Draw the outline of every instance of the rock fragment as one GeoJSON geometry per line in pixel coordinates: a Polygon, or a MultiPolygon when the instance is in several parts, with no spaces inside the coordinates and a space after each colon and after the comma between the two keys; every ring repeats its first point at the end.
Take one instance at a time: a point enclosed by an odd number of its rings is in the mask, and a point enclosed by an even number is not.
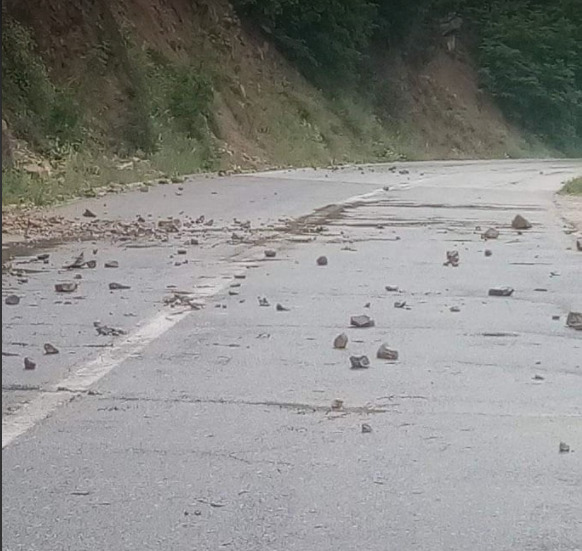
{"type": "Polygon", "coordinates": [[[89,209],[85,209],[85,210],[83,213],[83,217],[92,218],[96,218],[97,216],[96,214],[89,209]]]}
{"type": "Polygon", "coordinates": [[[394,303],[394,307],[398,309],[402,309],[406,307],[406,301],[397,301],[395,302],[394,303]]]}
{"type": "Polygon", "coordinates": [[[523,230],[530,229],[533,225],[526,219],[521,215],[517,214],[514,218],[511,224],[513,229],[519,230],[523,230]]]}
{"type": "Polygon", "coordinates": [[[443,266],[449,266],[458,267],[460,260],[459,252],[456,250],[446,251],[446,257],[447,259],[443,266]]]}
{"type": "Polygon", "coordinates": [[[96,260],[92,259],[92,260],[87,261],[84,266],[87,268],[91,269],[95,269],[97,267],[97,263],[96,260]]]}
{"type": "Polygon", "coordinates": [[[20,302],[20,297],[14,294],[12,294],[7,296],[5,300],[5,304],[11,306],[18,305],[20,302]]]}
{"type": "Polygon", "coordinates": [[[350,356],[350,359],[351,369],[366,369],[370,367],[370,362],[368,357],[364,355],[360,356],[350,356]]]}
{"type": "Polygon", "coordinates": [[[500,287],[496,288],[493,288],[489,289],[488,294],[490,296],[507,297],[511,296],[514,292],[514,289],[510,287],[500,287]]]}
{"type": "Polygon", "coordinates": [[[399,287],[397,286],[391,285],[388,285],[384,287],[387,292],[399,292],[399,287]]]}
{"type": "Polygon", "coordinates": [[[484,254],[487,258],[488,257],[492,256],[492,250],[488,249],[485,249],[484,254]]]}
{"type": "Polygon", "coordinates": [[[78,284],[74,282],[61,282],[63,283],[59,283],[55,284],[55,291],[59,293],[72,293],[76,291],[78,287],[78,284]]]}
{"type": "Polygon", "coordinates": [[[279,303],[277,303],[276,306],[276,311],[280,312],[284,312],[289,311],[291,310],[287,307],[286,307],[279,303]]]}
{"type": "Polygon", "coordinates": [[[116,282],[110,282],[108,286],[110,290],[127,290],[132,288],[128,285],[123,284],[116,282]]]}
{"type": "Polygon", "coordinates": [[[118,268],[119,266],[119,262],[116,260],[112,260],[105,262],[104,267],[107,268],[118,268]]]}
{"type": "Polygon", "coordinates": [[[335,338],[333,342],[333,347],[336,349],[345,349],[348,343],[348,336],[344,333],[342,333],[335,337],[335,338]]]}
{"type": "Polygon", "coordinates": [[[489,228],[483,233],[481,237],[486,240],[495,239],[499,238],[500,232],[495,228],[489,228]]]}
{"type": "Polygon", "coordinates": [[[569,453],[570,451],[570,447],[567,443],[563,442],[560,442],[559,447],[559,453],[569,453]]]}
{"type": "Polygon", "coordinates": [[[578,251],[582,252],[582,238],[578,238],[576,242],[576,247],[578,251]]]}
{"type": "Polygon", "coordinates": [[[24,369],[27,370],[33,370],[36,368],[36,364],[34,361],[27,357],[25,357],[24,360],[24,369]]]}
{"type": "Polygon", "coordinates": [[[343,400],[339,399],[334,399],[331,404],[331,409],[334,410],[340,410],[343,408],[344,402],[343,400]]]}
{"type": "Polygon", "coordinates": [[[569,312],[566,321],[566,326],[578,330],[582,330],[582,313],[576,312],[569,312]]]}
{"type": "Polygon", "coordinates": [[[168,233],[177,233],[181,226],[181,221],[178,219],[164,219],[158,221],[158,229],[159,229],[168,233]]]}
{"type": "Polygon", "coordinates": [[[259,306],[264,307],[268,307],[271,305],[266,297],[258,297],[258,300],[259,306]]]}
{"type": "Polygon", "coordinates": [[[387,343],[383,343],[379,348],[377,352],[377,358],[385,360],[394,361],[398,360],[399,355],[397,351],[388,347],[387,343]]]}
{"type": "Polygon", "coordinates": [[[40,261],[46,261],[49,259],[50,255],[49,253],[41,253],[36,256],[36,259],[40,261]]]}
{"type": "Polygon", "coordinates": [[[318,266],[325,266],[328,264],[328,260],[326,256],[321,256],[317,258],[316,262],[318,266]]]}
{"type": "Polygon", "coordinates": [[[375,323],[373,319],[366,315],[359,315],[357,316],[352,316],[350,319],[350,325],[354,327],[361,328],[367,328],[375,326],[375,323]]]}
{"type": "Polygon", "coordinates": [[[364,422],[361,426],[361,432],[364,433],[370,433],[372,432],[372,428],[369,424],[365,423],[364,422]]]}
{"type": "Polygon", "coordinates": [[[450,311],[453,313],[459,313],[461,310],[459,306],[452,306],[451,308],[450,306],[450,311]]]}
{"type": "Polygon", "coordinates": [[[265,257],[268,258],[275,258],[276,256],[276,251],[272,249],[266,249],[264,252],[265,257]]]}
{"type": "Polygon", "coordinates": [[[50,343],[45,343],[43,347],[44,349],[44,353],[47,355],[54,355],[59,354],[59,350],[53,345],[50,343]]]}
{"type": "Polygon", "coordinates": [[[64,269],[77,269],[81,268],[85,265],[85,261],[84,254],[82,251],[75,259],[69,263],[63,266],[64,269]]]}
{"type": "Polygon", "coordinates": [[[114,328],[106,325],[101,324],[99,321],[94,322],[94,326],[96,330],[98,335],[103,336],[118,336],[125,335],[126,331],[118,328],[114,328]]]}

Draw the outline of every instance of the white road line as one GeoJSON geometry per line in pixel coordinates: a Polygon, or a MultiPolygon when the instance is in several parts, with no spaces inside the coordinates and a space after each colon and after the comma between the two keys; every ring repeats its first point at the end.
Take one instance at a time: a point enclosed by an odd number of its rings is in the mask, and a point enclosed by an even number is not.
{"type": "MultiPolygon", "coordinates": [[[[138,354],[154,341],[163,335],[178,323],[193,313],[192,310],[174,313],[163,310],[127,337],[95,359],[79,367],[63,380],[43,391],[12,415],[3,416],[2,425],[2,445],[3,449],[53,413],[60,407],[68,403],[81,393],[88,391],[92,386],[133,355],[138,354]]],[[[202,299],[209,298],[223,291],[230,282],[229,278],[239,271],[244,262],[232,267],[215,278],[204,281],[204,286],[193,293],[193,299],[202,299]]],[[[382,188],[369,193],[352,197],[336,204],[347,205],[356,202],[371,200],[382,193],[382,188]]]]}

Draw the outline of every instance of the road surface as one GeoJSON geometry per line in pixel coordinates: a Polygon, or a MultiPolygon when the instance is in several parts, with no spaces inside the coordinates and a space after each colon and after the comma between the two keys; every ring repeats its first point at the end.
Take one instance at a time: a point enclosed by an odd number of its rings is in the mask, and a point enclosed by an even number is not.
{"type": "Polygon", "coordinates": [[[98,240],[63,244],[13,259],[13,271],[3,277],[3,295],[16,294],[22,299],[17,306],[3,305],[3,549],[7,551],[200,550],[330,551],[360,549],[372,551],[582,550],[582,333],[565,326],[568,311],[582,311],[582,254],[574,250],[575,238],[555,207],[554,194],[564,180],[582,172],[582,163],[570,161],[417,163],[333,170],[297,170],[227,178],[193,178],[182,184],[95,199],[62,207],[58,213],[74,218],[88,208],[101,220],[134,221],[137,214],[154,227],[163,216],[181,220],[176,232],[150,234],[136,239],[98,240]],[[66,270],[61,267],[81,252],[98,267],[66,270]],[[376,351],[383,341],[400,353],[396,363],[376,359],[376,351]],[[375,319],[375,327],[351,329],[349,317],[363,313],[375,319]],[[518,212],[533,223],[531,230],[518,232],[509,225],[518,212]],[[52,287],[61,280],[78,283],[77,292],[60,296],[52,287]],[[368,355],[370,369],[350,370],[350,355],[368,355]],[[128,333],[117,337],[97,335],[95,321],[128,333]],[[512,297],[488,297],[490,287],[514,287],[512,297]],[[332,349],[335,336],[344,331],[350,339],[346,350],[332,349]],[[483,241],[480,234],[492,225],[501,231],[498,240],[483,241]],[[443,266],[449,250],[459,251],[459,267],[443,266]],[[43,343],[52,343],[61,353],[43,356],[43,343]],[[35,371],[22,369],[25,355],[37,363],[35,371]],[[103,268],[107,260],[118,260],[119,269],[103,268]],[[46,264],[35,258],[42,251],[51,254],[46,264]],[[111,281],[131,288],[109,291],[111,281]],[[328,257],[328,266],[316,265],[320,254],[328,257]],[[266,248],[276,250],[275,258],[264,258],[266,248]],[[559,453],[561,441],[571,451],[559,453]]]}

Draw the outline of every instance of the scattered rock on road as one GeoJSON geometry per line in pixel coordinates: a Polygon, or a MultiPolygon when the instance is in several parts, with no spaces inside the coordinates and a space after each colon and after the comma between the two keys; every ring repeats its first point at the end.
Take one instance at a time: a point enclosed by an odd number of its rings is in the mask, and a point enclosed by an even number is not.
{"type": "Polygon", "coordinates": [[[334,410],[339,410],[343,408],[344,402],[343,400],[339,399],[334,399],[331,404],[331,409],[334,410]]]}
{"type": "Polygon", "coordinates": [[[453,313],[459,313],[461,310],[459,306],[452,306],[451,308],[450,306],[450,311],[453,313]]]}
{"type": "Polygon", "coordinates": [[[20,297],[14,294],[12,294],[7,296],[5,300],[5,304],[10,306],[17,305],[20,303],[20,297]]]}
{"type": "Polygon", "coordinates": [[[570,451],[570,447],[567,443],[563,442],[560,442],[559,447],[559,453],[569,453],[570,451]]]}
{"type": "Polygon", "coordinates": [[[366,369],[370,367],[370,362],[368,357],[364,355],[360,356],[350,356],[350,359],[351,369],[366,369]]]}
{"type": "Polygon", "coordinates": [[[264,252],[265,257],[268,258],[275,258],[276,256],[276,251],[272,249],[266,249],[264,252]]]}
{"type": "Polygon", "coordinates": [[[59,354],[59,350],[53,345],[50,343],[45,343],[43,349],[44,347],[44,353],[47,355],[52,355],[59,354]]]}
{"type": "Polygon", "coordinates": [[[326,256],[319,256],[316,261],[318,266],[325,266],[328,264],[328,260],[326,256]]]}
{"type": "Polygon", "coordinates": [[[482,238],[486,240],[495,239],[499,238],[500,232],[495,228],[489,228],[482,234],[482,238]]]}
{"type": "Polygon", "coordinates": [[[578,238],[576,242],[576,247],[578,251],[582,252],[582,238],[578,238]]]}
{"type": "Polygon", "coordinates": [[[512,222],[512,228],[519,230],[524,230],[529,229],[533,226],[532,225],[529,221],[522,216],[518,214],[519,215],[516,215],[512,222]]]}
{"type": "Polygon", "coordinates": [[[364,422],[361,426],[361,432],[364,433],[370,433],[372,432],[372,428],[369,424],[365,423],[364,422]]]}
{"type": "Polygon", "coordinates": [[[490,296],[508,297],[512,295],[514,293],[514,289],[510,287],[501,287],[497,288],[493,288],[489,289],[488,294],[490,296]]]}
{"type": "Polygon", "coordinates": [[[181,226],[181,221],[178,219],[164,219],[158,221],[158,229],[170,233],[177,233],[181,226]]]}
{"type": "Polygon", "coordinates": [[[127,285],[115,282],[111,282],[108,286],[110,290],[127,290],[131,288],[129,285],[127,285]]]}
{"type": "Polygon", "coordinates": [[[348,336],[344,333],[342,333],[335,337],[335,338],[333,342],[333,347],[337,349],[345,349],[348,343],[348,336]]]}
{"type": "Polygon", "coordinates": [[[125,335],[126,331],[122,330],[122,329],[110,327],[102,324],[98,321],[94,322],[94,326],[96,330],[98,335],[103,336],[118,336],[125,335]]]}
{"type": "Polygon", "coordinates": [[[78,269],[83,267],[85,263],[84,253],[83,252],[77,256],[73,261],[63,266],[64,269],[78,269]]]}
{"type": "Polygon", "coordinates": [[[570,312],[567,317],[566,324],[569,327],[578,330],[582,330],[582,313],[576,312],[570,312]]]}
{"type": "Polygon", "coordinates": [[[388,285],[384,287],[387,292],[399,292],[399,288],[398,286],[388,285]]]}
{"type": "Polygon", "coordinates": [[[394,307],[400,309],[402,309],[406,307],[406,301],[397,301],[395,302],[394,303],[394,307]]]}
{"type": "Polygon", "coordinates": [[[36,368],[36,364],[34,361],[27,357],[25,357],[24,360],[24,369],[27,370],[33,370],[36,368]]]}
{"type": "Polygon", "coordinates": [[[84,213],[83,211],[83,216],[89,218],[95,218],[98,216],[89,209],[85,209],[84,213]]]}
{"type": "Polygon", "coordinates": [[[445,266],[449,266],[458,267],[460,260],[459,252],[456,250],[446,251],[446,256],[447,260],[444,264],[445,266]]]}
{"type": "Polygon", "coordinates": [[[354,327],[361,328],[365,328],[372,327],[376,324],[373,319],[366,315],[359,315],[357,316],[352,316],[350,319],[350,325],[354,327]]]}
{"type": "Polygon", "coordinates": [[[377,352],[377,358],[392,361],[398,360],[399,355],[397,351],[388,347],[386,343],[383,343],[379,348],[377,352]]]}
{"type": "Polygon", "coordinates": [[[113,260],[105,262],[104,267],[107,268],[118,268],[119,266],[119,262],[116,260],[113,260]]]}
{"type": "Polygon", "coordinates": [[[95,269],[97,267],[97,263],[96,260],[92,259],[92,260],[87,261],[84,266],[87,268],[91,269],[95,269]]]}
{"type": "Polygon", "coordinates": [[[277,303],[276,306],[276,311],[282,312],[289,311],[291,310],[287,307],[286,307],[279,303],[277,303]]]}
{"type": "Polygon", "coordinates": [[[59,293],[71,293],[76,291],[78,287],[78,284],[74,282],[62,282],[64,283],[59,283],[55,284],[55,291],[59,293]]]}
{"type": "Polygon", "coordinates": [[[269,307],[271,305],[266,297],[258,297],[259,306],[265,307],[269,307]]]}
{"type": "Polygon", "coordinates": [[[488,249],[485,249],[484,254],[487,258],[488,257],[492,256],[492,250],[488,249]]]}

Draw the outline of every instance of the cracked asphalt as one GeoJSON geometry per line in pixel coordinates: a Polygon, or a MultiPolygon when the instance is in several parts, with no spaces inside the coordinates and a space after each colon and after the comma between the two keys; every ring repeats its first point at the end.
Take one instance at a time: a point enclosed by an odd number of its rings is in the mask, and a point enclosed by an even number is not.
{"type": "Polygon", "coordinates": [[[301,170],[222,178],[190,178],[178,196],[172,185],[75,203],[57,210],[72,219],[88,206],[100,219],[129,220],[136,215],[214,217],[214,227],[197,233],[202,242],[178,256],[185,233],[158,240],[77,242],[51,247],[49,264],[36,262],[37,248],[13,258],[13,272],[3,275],[3,294],[21,295],[20,305],[3,307],[3,550],[168,550],[221,549],[284,551],[367,549],[371,551],[582,550],[582,333],[565,326],[568,311],[582,311],[582,253],[575,251],[575,234],[556,208],[554,194],[564,180],[582,172],[582,163],[573,160],[419,163],[326,170],[301,170]],[[181,289],[205,307],[193,310],[163,306],[163,296],[181,289]],[[60,267],[80,251],[97,260],[98,268],[67,272],[60,267]],[[79,291],[70,297],[55,296],[53,283],[81,273],[79,291]],[[98,337],[92,324],[97,320],[126,330],[127,337],[98,337]],[[253,230],[233,243],[233,218],[252,221],[253,230]],[[400,352],[396,363],[375,359],[383,342],[400,352]],[[519,233],[509,225],[518,212],[533,223],[532,229],[519,233]],[[374,328],[350,328],[350,315],[372,316],[374,328]],[[350,370],[350,355],[369,356],[370,369],[350,370]],[[513,286],[512,297],[489,297],[489,287],[513,286]],[[332,342],[341,331],[349,336],[346,350],[334,350],[332,342]],[[449,249],[460,252],[459,267],[443,266],[449,249]],[[492,225],[500,230],[499,239],[484,241],[480,234],[492,225]],[[111,280],[129,284],[132,289],[110,292],[106,286],[111,280]],[[59,355],[42,356],[44,341],[59,347],[59,355]],[[24,355],[38,362],[35,371],[22,370],[24,355]],[[102,262],[119,259],[119,269],[103,269],[102,262]],[[266,247],[277,250],[274,259],[263,258],[266,247]],[[328,266],[316,265],[320,254],[328,257],[328,266]],[[569,453],[559,453],[560,441],[569,444],[569,453]],[[335,399],[344,401],[341,409],[330,407],[335,399]],[[270,306],[259,306],[258,297],[266,297],[270,306]]]}

